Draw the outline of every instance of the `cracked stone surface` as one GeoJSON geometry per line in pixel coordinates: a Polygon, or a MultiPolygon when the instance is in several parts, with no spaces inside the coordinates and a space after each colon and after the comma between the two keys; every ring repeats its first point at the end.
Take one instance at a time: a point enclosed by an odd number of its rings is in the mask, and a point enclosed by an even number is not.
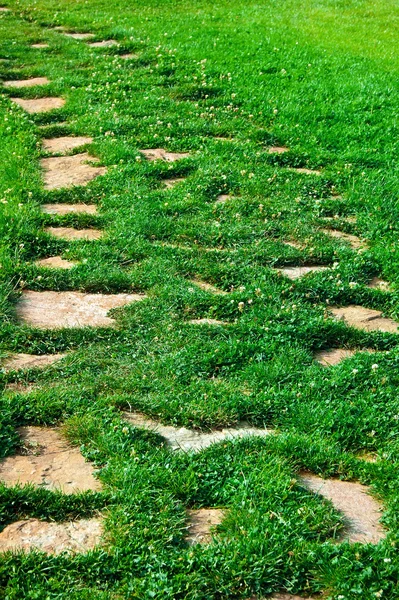
{"type": "Polygon", "coordinates": [[[112,309],[119,308],[131,303],[143,300],[146,296],[142,294],[87,294],[80,292],[60,292],[48,291],[40,292],[25,290],[16,307],[18,317],[24,324],[43,329],[72,328],[89,326],[98,327],[107,327],[112,326],[117,322],[107,314],[112,309]]]}
{"type": "Polygon", "coordinates": [[[222,522],[224,516],[224,512],[222,509],[212,508],[203,508],[197,509],[187,510],[188,519],[186,540],[190,545],[199,544],[209,544],[212,540],[212,532],[214,528],[222,522]]]}
{"type": "Polygon", "coordinates": [[[63,29],[58,29],[63,32],[65,36],[66,36],[76,40],[84,40],[91,39],[95,37],[94,34],[90,33],[72,33],[63,31],[63,29]]]}
{"type": "Polygon", "coordinates": [[[48,48],[49,46],[49,44],[47,43],[36,43],[31,45],[31,48],[38,49],[48,48]]]}
{"type": "Polygon", "coordinates": [[[63,215],[67,214],[88,214],[93,215],[97,214],[97,205],[81,204],[65,204],[45,204],[41,206],[42,213],[51,214],[63,215]]]}
{"type": "Polygon", "coordinates": [[[268,152],[270,154],[281,154],[289,151],[289,149],[288,147],[280,146],[269,147],[268,152]]]}
{"type": "Polygon", "coordinates": [[[172,178],[170,179],[166,179],[162,180],[162,182],[165,186],[167,189],[171,189],[177,185],[181,182],[184,181],[184,178],[172,178]]]}
{"type": "Polygon", "coordinates": [[[100,544],[103,531],[102,519],[97,518],[91,518],[62,523],[48,522],[32,519],[17,521],[7,526],[0,534],[0,552],[21,550],[26,551],[34,549],[51,554],[59,554],[63,552],[84,553],[100,544]]]}
{"type": "Polygon", "coordinates": [[[71,187],[76,185],[83,186],[87,184],[95,178],[106,173],[106,167],[97,166],[93,166],[87,163],[96,159],[87,153],[82,153],[71,156],[45,158],[40,161],[44,174],[44,186],[46,190],[50,190],[71,187]]]}
{"type": "Polygon", "coordinates": [[[35,265],[43,268],[54,269],[63,269],[67,270],[72,268],[78,263],[72,261],[66,260],[59,256],[52,257],[41,259],[35,261],[35,265]]]}
{"type": "Polygon", "coordinates": [[[169,152],[161,148],[159,149],[145,149],[140,151],[149,161],[162,160],[168,162],[174,162],[184,158],[188,158],[190,155],[190,153],[183,153],[169,152]]]}
{"type": "Polygon", "coordinates": [[[51,82],[45,77],[37,77],[35,78],[31,78],[23,80],[12,80],[3,82],[4,87],[17,88],[26,88],[43,85],[49,84],[51,82]]]}
{"type": "Polygon", "coordinates": [[[90,43],[89,46],[93,48],[106,48],[116,46],[118,45],[118,42],[116,40],[110,39],[111,40],[106,40],[90,43]]]}
{"type": "Polygon", "coordinates": [[[337,319],[342,320],[348,325],[360,329],[368,331],[377,331],[393,333],[398,333],[399,324],[392,319],[383,317],[381,311],[370,309],[356,305],[345,306],[347,307],[335,308],[330,308],[331,312],[337,319]]]}
{"type": "Polygon", "coordinates": [[[82,136],[62,136],[62,137],[43,139],[42,146],[43,144],[43,149],[49,152],[57,154],[61,154],[72,150],[80,147],[84,145],[92,143],[93,139],[92,137],[82,136]]]}
{"type": "Polygon", "coordinates": [[[169,425],[164,425],[147,417],[141,413],[135,412],[125,412],[123,414],[125,419],[135,426],[153,431],[165,438],[172,450],[199,451],[217,442],[250,436],[264,437],[271,434],[270,430],[250,426],[247,422],[243,422],[234,427],[217,430],[207,433],[200,432],[182,427],[180,428],[169,425]]]}
{"type": "Polygon", "coordinates": [[[197,279],[195,279],[191,280],[191,282],[198,287],[204,291],[219,295],[226,295],[225,291],[219,289],[211,284],[208,283],[197,279]]]}
{"type": "Polygon", "coordinates": [[[9,99],[18,105],[30,114],[50,112],[50,111],[61,108],[65,105],[65,101],[63,98],[55,97],[48,97],[32,99],[28,99],[18,98],[14,97],[9,99]]]}
{"type": "Polygon", "coordinates": [[[344,537],[352,542],[371,543],[376,544],[385,537],[386,533],[379,521],[381,517],[382,508],[378,502],[368,494],[368,488],[358,483],[331,479],[324,480],[317,476],[310,473],[302,473],[299,481],[311,491],[321,495],[331,501],[335,507],[346,517],[347,527],[344,537]]]}
{"type": "Polygon", "coordinates": [[[383,291],[387,291],[385,292],[391,291],[390,288],[390,284],[387,282],[377,277],[375,277],[369,282],[368,287],[372,289],[377,289],[383,291]]]}
{"type": "Polygon", "coordinates": [[[354,235],[343,232],[338,230],[328,229],[321,230],[327,235],[336,239],[338,239],[348,243],[352,248],[357,250],[360,249],[367,249],[367,243],[358,237],[354,235]]]}
{"type": "Polygon", "coordinates": [[[314,357],[316,361],[320,363],[325,366],[334,366],[338,364],[347,358],[351,357],[359,351],[339,348],[335,349],[325,350],[315,353],[314,357]]]}
{"type": "Polygon", "coordinates": [[[59,428],[32,427],[21,427],[18,431],[21,438],[22,446],[18,454],[7,457],[0,462],[0,479],[8,486],[31,483],[49,490],[59,490],[66,494],[89,490],[97,491],[101,489],[101,484],[93,475],[93,467],[91,463],[86,462],[78,448],[71,447],[62,436],[59,428]]]}
{"type": "Polygon", "coordinates": [[[324,271],[330,268],[325,266],[320,266],[304,266],[292,267],[278,268],[274,270],[276,271],[292,280],[298,279],[310,273],[324,271]]]}
{"type": "Polygon", "coordinates": [[[67,354],[38,355],[20,353],[12,355],[3,361],[0,368],[6,373],[13,370],[17,370],[37,368],[42,369],[64,358],[67,354]]]}
{"type": "Polygon", "coordinates": [[[51,235],[58,238],[68,240],[84,240],[88,241],[97,240],[101,238],[104,234],[101,230],[95,229],[77,229],[70,227],[48,227],[44,230],[51,235]]]}

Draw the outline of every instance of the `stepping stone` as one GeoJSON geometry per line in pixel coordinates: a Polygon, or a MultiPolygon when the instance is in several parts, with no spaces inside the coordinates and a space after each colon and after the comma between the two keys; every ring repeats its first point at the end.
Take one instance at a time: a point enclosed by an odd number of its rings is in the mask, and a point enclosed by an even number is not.
{"type": "Polygon", "coordinates": [[[376,289],[387,292],[391,291],[390,288],[390,284],[387,282],[377,277],[374,277],[369,283],[367,287],[371,288],[372,289],[376,289]]]}
{"type": "Polygon", "coordinates": [[[289,168],[290,171],[293,171],[300,174],[315,175],[321,175],[321,171],[319,170],[315,170],[304,168],[289,168]]]}
{"type": "Polygon", "coordinates": [[[170,179],[166,179],[162,180],[162,182],[165,186],[167,189],[171,189],[177,185],[181,182],[184,181],[184,178],[172,178],[170,179]]]}
{"type": "Polygon", "coordinates": [[[169,152],[163,149],[145,149],[139,151],[150,161],[162,160],[168,162],[174,162],[181,159],[188,158],[190,155],[190,153],[177,153],[169,152]]]}
{"type": "Polygon", "coordinates": [[[28,88],[43,85],[49,84],[51,82],[45,77],[38,77],[22,80],[12,80],[3,82],[4,87],[17,88],[28,88]]]}
{"type": "Polygon", "coordinates": [[[45,43],[36,43],[31,45],[31,48],[37,49],[41,49],[48,48],[49,46],[49,44],[45,43]]]}
{"type": "Polygon", "coordinates": [[[323,233],[329,236],[343,241],[348,243],[354,249],[367,249],[367,242],[363,241],[358,237],[354,235],[345,233],[338,230],[328,229],[322,229],[323,233]]]}
{"type": "Polygon", "coordinates": [[[51,235],[60,239],[69,240],[71,241],[76,240],[94,241],[99,239],[103,237],[103,231],[96,229],[77,229],[70,227],[48,227],[44,230],[51,235]]]}
{"type": "Polygon", "coordinates": [[[54,256],[56,257],[52,257],[41,259],[35,261],[35,265],[43,268],[54,269],[63,269],[67,270],[72,268],[78,263],[66,260],[59,256],[54,256]]]}
{"type": "Polygon", "coordinates": [[[225,326],[229,324],[229,323],[221,321],[216,319],[208,318],[202,318],[200,319],[195,319],[188,321],[190,324],[195,325],[204,325],[221,326],[225,326]]]}
{"type": "Polygon", "coordinates": [[[146,296],[142,294],[87,294],[79,292],[59,292],[49,291],[39,292],[26,290],[17,304],[17,314],[20,320],[25,324],[42,329],[72,328],[89,326],[94,327],[110,327],[116,323],[115,319],[108,316],[108,312],[112,309],[119,308],[131,303],[143,300],[146,296]]]}
{"type": "Polygon", "coordinates": [[[14,354],[2,362],[1,368],[6,374],[10,371],[36,368],[37,369],[43,369],[57,361],[62,360],[67,354],[38,355],[19,353],[21,354],[14,354]]]}
{"type": "Polygon", "coordinates": [[[188,522],[186,540],[190,545],[199,544],[208,544],[212,542],[212,530],[223,521],[224,513],[223,509],[211,508],[202,508],[200,509],[187,510],[188,522]]]}
{"type": "Polygon", "coordinates": [[[92,143],[93,139],[92,137],[76,136],[65,136],[61,137],[53,138],[43,140],[43,149],[49,152],[58,154],[62,154],[64,153],[80,147],[84,145],[92,143]]]}
{"type": "Polygon", "coordinates": [[[9,12],[10,10],[9,8],[5,7],[0,7],[0,12],[9,12]]]}
{"type": "Polygon", "coordinates": [[[88,214],[93,215],[97,214],[97,205],[83,204],[80,203],[76,204],[65,204],[62,203],[58,204],[45,204],[41,206],[42,213],[51,214],[63,215],[70,214],[88,214]]]}
{"type": "Polygon", "coordinates": [[[78,448],[71,447],[62,436],[59,428],[33,427],[19,427],[19,432],[23,446],[16,455],[6,457],[0,464],[0,480],[8,486],[20,484],[24,485],[30,483],[48,490],[59,490],[66,494],[71,494],[88,490],[97,491],[101,490],[101,484],[93,475],[93,467],[91,463],[86,462],[78,448]]]}
{"type": "Polygon", "coordinates": [[[136,59],[140,57],[136,54],[132,53],[128,53],[126,54],[120,55],[119,58],[126,60],[132,59],[136,59]]]}
{"type": "Polygon", "coordinates": [[[115,46],[119,45],[117,41],[112,39],[110,40],[105,40],[88,44],[90,47],[95,48],[106,48],[115,46]]]}
{"type": "Polygon", "coordinates": [[[4,390],[5,392],[18,393],[28,393],[33,390],[36,386],[32,384],[20,383],[9,383],[5,386],[4,390]]]}
{"type": "Polygon", "coordinates": [[[215,202],[215,204],[222,204],[234,198],[235,197],[229,194],[219,194],[215,202]]]}
{"type": "Polygon", "coordinates": [[[226,295],[225,291],[221,290],[214,286],[206,282],[199,280],[195,279],[190,281],[204,291],[219,295],[226,295]]]}
{"type": "Polygon", "coordinates": [[[61,108],[65,105],[65,101],[63,98],[51,97],[47,97],[43,98],[32,99],[14,98],[9,99],[18,105],[30,114],[50,112],[50,111],[61,108]]]}
{"type": "Polygon", "coordinates": [[[317,266],[305,266],[291,267],[279,268],[273,269],[276,271],[292,280],[296,280],[310,273],[325,271],[330,267],[315,265],[317,266]]]}
{"type": "Polygon", "coordinates": [[[318,362],[325,366],[334,366],[338,364],[347,358],[351,357],[356,354],[357,350],[352,350],[344,349],[338,348],[340,349],[335,349],[325,350],[318,352],[314,354],[314,359],[318,362]]]}
{"type": "Polygon", "coordinates": [[[350,305],[350,306],[339,308],[332,308],[330,309],[332,313],[338,320],[342,320],[349,326],[350,326],[367,331],[377,331],[393,333],[398,333],[399,324],[392,319],[383,317],[380,311],[375,310],[356,305],[350,305]]]}
{"type": "Polygon", "coordinates": [[[72,156],[44,158],[40,161],[44,174],[44,186],[46,190],[50,190],[70,187],[79,185],[80,186],[86,185],[95,178],[106,173],[106,167],[94,166],[87,164],[87,161],[92,161],[96,159],[86,152],[72,156]]]}
{"type": "Polygon", "coordinates": [[[348,524],[347,531],[343,536],[351,542],[370,543],[376,544],[387,535],[379,521],[382,509],[379,503],[369,495],[367,487],[355,482],[342,481],[337,479],[330,479],[324,480],[317,476],[310,473],[305,473],[301,475],[299,482],[304,485],[313,492],[321,495],[325,498],[331,501],[336,509],[342,512],[348,524]]]}
{"type": "Polygon", "coordinates": [[[174,451],[178,450],[191,451],[197,452],[215,443],[239,438],[239,439],[252,436],[263,437],[270,435],[271,431],[264,428],[258,428],[250,426],[247,422],[243,422],[234,427],[213,431],[210,433],[204,433],[182,427],[180,428],[169,425],[164,425],[147,417],[141,413],[133,412],[124,412],[123,415],[125,419],[135,427],[142,428],[153,431],[164,437],[168,446],[174,451]]]}
{"type": "Polygon", "coordinates": [[[95,35],[91,33],[72,33],[66,32],[60,29],[60,31],[63,31],[64,35],[73,39],[78,40],[84,40],[91,39],[95,37],[95,35]]]}
{"type": "Polygon", "coordinates": [[[303,249],[303,245],[298,242],[292,241],[285,241],[284,239],[283,244],[284,244],[298,250],[302,250],[303,249]]]}
{"type": "Polygon", "coordinates": [[[35,519],[21,520],[8,525],[0,534],[0,552],[11,551],[29,551],[35,549],[50,554],[56,555],[63,552],[84,553],[94,548],[100,544],[103,531],[102,520],[98,518],[82,519],[69,522],[59,523],[42,521],[35,519]]]}
{"type": "Polygon", "coordinates": [[[280,146],[282,147],[276,146],[275,147],[271,147],[268,149],[268,153],[271,154],[281,154],[289,151],[289,149],[288,147],[280,146]]]}

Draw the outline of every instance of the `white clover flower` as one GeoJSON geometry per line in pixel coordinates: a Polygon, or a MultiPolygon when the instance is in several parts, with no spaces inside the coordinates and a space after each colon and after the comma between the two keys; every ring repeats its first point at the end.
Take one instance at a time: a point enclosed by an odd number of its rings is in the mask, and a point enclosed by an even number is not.
{"type": "Polygon", "coordinates": [[[371,367],[371,369],[375,370],[378,369],[379,365],[377,364],[373,364],[371,367]]]}

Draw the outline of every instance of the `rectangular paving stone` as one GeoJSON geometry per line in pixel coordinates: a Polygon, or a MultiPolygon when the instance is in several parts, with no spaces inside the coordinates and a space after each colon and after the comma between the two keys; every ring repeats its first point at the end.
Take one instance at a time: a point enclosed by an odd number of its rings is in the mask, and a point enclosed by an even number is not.
{"type": "Polygon", "coordinates": [[[93,215],[97,214],[97,206],[89,204],[68,204],[58,203],[56,204],[43,204],[41,207],[42,212],[49,214],[65,215],[68,214],[88,214],[93,215]]]}
{"type": "Polygon", "coordinates": [[[44,186],[46,190],[50,190],[64,188],[68,188],[74,186],[84,186],[97,177],[106,173],[106,167],[97,166],[93,166],[87,163],[97,160],[88,153],[82,153],[71,156],[55,157],[45,158],[41,160],[41,166],[44,172],[44,186]]]}
{"type": "Polygon", "coordinates": [[[50,111],[61,108],[65,105],[65,101],[63,98],[53,97],[48,97],[32,99],[27,99],[14,97],[9,99],[18,105],[30,114],[51,112],[50,111]]]}

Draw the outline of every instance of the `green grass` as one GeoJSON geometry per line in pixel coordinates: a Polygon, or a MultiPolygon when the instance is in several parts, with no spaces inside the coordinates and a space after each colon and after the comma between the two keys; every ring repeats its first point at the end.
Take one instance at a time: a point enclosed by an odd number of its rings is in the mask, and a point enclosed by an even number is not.
{"type": "Polygon", "coordinates": [[[18,425],[63,424],[68,436],[99,469],[104,492],[67,496],[28,487],[0,489],[1,526],[26,516],[61,521],[101,513],[105,516],[106,547],[81,556],[2,555],[0,559],[0,597],[9,600],[223,599],[265,597],[279,590],[343,600],[398,599],[398,396],[399,338],[393,334],[359,332],[324,317],[328,305],[362,304],[399,320],[398,183],[398,10],[393,0],[309,0],[294,2],[132,0],[128,5],[121,1],[9,0],[10,13],[0,12],[0,79],[48,76],[50,86],[15,91],[4,88],[0,101],[1,168],[0,173],[0,354],[69,352],[68,358],[45,371],[0,373],[1,391],[9,381],[36,384],[29,394],[5,391],[0,400],[0,455],[13,454],[18,425]],[[145,291],[148,299],[116,312],[118,328],[41,331],[16,322],[15,305],[22,289],[100,292],[145,291]],[[367,483],[384,504],[388,538],[376,546],[334,543],[344,523],[334,507],[294,483],[300,469],[367,483]],[[244,421],[276,429],[278,436],[218,444],[196,455],[171,453],[156,435],[125,425],[119,410],[131,407],[167,423],[207,430],[244,421]],[[85,188],[45,192],[40,174],[41,138],[70,134],[94,136],[89,149],[109,171],[85,188]],[[224,507],[229,510],[211,546],[189,548],[184,540],[185,508],[224,507]],[[28,115],[8,100],[10,96],[62,95],[67,101],[65,107],[50,114],[28,115]],[[107,235],[97,242],[67,242],[49,237],[44,226],[102,227],[107,235]],[[340,347],[375,349],[327,370],[313,360],[315,350],[340,347]],[[99,204],[99,215],[43,216],[40,204],[81,201],[99,204]],[[120,47],[94,50],[53,30],[58,25],[118,40],[120,47]],[[335,268],[293,282],[277,275],[273,268],[301,264],[327,265],[335,268]],[[191,153],[190,158],[171,164],[146,162],[138,150],[158,147],[191,153]],[[370,248],[361,254],[320,231],[327,225],[367,239],[370,248]],[[34,266],[34,260],[57,254],[81,262],[71,271],[53,272],[34,266]],[[230,323],[224,327],[195,327],[187,321],[207,316],[230,323]],[[192,285],[194,277],[208,282],[229,293],[215,296],[192,285]],[[366,287],[375,275],[390,281],[392,292],[386,293],[366,287]],[[322,176],[297,174],[289,167],[322,168],[322,176]],[[176,188],[166,191],[162,179],[186,177],[176,188]],[[270,156],[270,145],[288,145],[289,153],[270,156]],[[363,452],[376,453],[378,461],[371,464],[358,458],[363,452]],[[235,196],[225,204],[215,203],[219,193],[235,196]],[[49,49],[33,50],[29,44],[47,41],[49,49]],[[282,243],[291,240],[304,244],[299,250],[282,243]],[[139,57],[128,61],[118,57],[129,51],[139,57]]]}

